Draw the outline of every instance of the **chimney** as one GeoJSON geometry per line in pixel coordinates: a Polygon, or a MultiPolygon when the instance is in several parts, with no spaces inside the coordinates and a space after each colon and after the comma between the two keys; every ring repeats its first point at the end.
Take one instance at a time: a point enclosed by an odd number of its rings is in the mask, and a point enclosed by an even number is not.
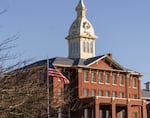
{"type": "Polygon", "coordinates": [[[150,91],[150,82],[146,82],[145,84],[146,86],[146,90],[149,91],[150,91]]]}
{"type": "Polygon", "coordinates": [[[112,53],[108,53],[107,55],[111,58],[112,58],[112,53]]]}

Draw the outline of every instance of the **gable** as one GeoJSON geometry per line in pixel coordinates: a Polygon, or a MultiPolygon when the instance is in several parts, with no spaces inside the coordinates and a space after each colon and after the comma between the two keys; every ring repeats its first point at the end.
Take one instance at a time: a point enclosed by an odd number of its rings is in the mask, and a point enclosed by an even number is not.
{"type": "Polygon", "coordinates": [[[102,58],[100,58],[90,63],[88,66],[89,67],[103,69],[111,69],[120,70],[124,70],[124,68],[111,58],[108,56],[106,55],[102,58]]]}
{"type": "Polygon", "coordinates": [[[104,61],[103,60],[99,60],[101,61],[96,62],[89,66],[92,67],[96,68],[109,69],[113,69],[111,66],[104,61]]]}

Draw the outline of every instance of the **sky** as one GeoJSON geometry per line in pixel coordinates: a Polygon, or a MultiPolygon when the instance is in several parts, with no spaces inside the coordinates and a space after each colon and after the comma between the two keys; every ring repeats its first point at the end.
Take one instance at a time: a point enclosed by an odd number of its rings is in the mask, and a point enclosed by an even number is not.
{"type": "MultiPolygon", "coordinates": [[[[14,42],[16,47],[10,51],[19,55],[17,60],[22,60],[31,58],[36,61],[48,58],[57,57],[68,57],[68,43],[65,38],[68,34],[68,32],[72,22],[75,20],[76,16],[75,8],[80,0],[0,0],[0,11],[6,9],[8,10],[4,14],[0,15],[0,41],[11,36],[16,35],[20,38],[14,42]]],[[[113,53],[113,59],[117,62],[124,67],[144,74],[142,78],[142,88],[144,88],[144,83],[150,80],[150,69],[149,65],[150,55],[150,9],[150,0],[84,0],[85,4],[87,8],[87,18],[92,24],[98,37],[96,41],[96,54],[97,56],[109,53],[113,53]]]]}

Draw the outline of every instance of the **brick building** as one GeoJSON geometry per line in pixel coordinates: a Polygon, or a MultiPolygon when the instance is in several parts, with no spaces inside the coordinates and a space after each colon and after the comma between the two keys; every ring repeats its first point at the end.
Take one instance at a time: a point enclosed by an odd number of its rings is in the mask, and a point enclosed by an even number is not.
{"type": "MultiPolygon", "coordinates": [[[[80,0],[76,8],[77,16],[71,26],[69,30],[69,34],[66,38],[68,41],[68,52],[69,50],[68,58],[64,58],[58,57],[49,60],[53,61],[53,64],[56,68],[65,73],[70,80],[69,90],[70,98],[71,102],[69,108],[68,117],[75,118],[111,118],[146,118],[146,102],[141,99],[141,80],[142,74],[125,68],[123,67],[114,60],[111,53],[99,56],[95,56],[95,42],[97,37],[95,34],[94,29],[92,25],[89,21],[86,16],[86,7],[83,1],[84,0],[80,0]]],[[[61,95],[64,90],[63,84],[59,89],[57,79],[53,79],[53,88],[59,90],[55,90],[61,95]]],[[[59,118],[61,118],[61,112],[59,112],[59,118]]],[[[60,108],[59,111],[63,111],[60,108]]]]}
{"type": "MultiPolygon", "coordinates": [[[[68,51],[69,53],[67,58],[63,57],[57,57],[49,59],[50,62],[70,80],[70,85],[65,85],[61,82],[59,78],[50,78],[49,80],[50,86],[49,90],[49,94],[53,99],[50,100],[49,105],[55,104],[55,111],[56,110],[55,114],[52,114],[52,117],[65,118],[147,118],[146,109],[146,101],[141,99],[141,80],[142,74],[132,70],[127,69],[114,60],[111,53],[106,54],[98,56],[95,55],[95,45],[97,36],[95,34],[94,29],[92,25],[86,16],[86,7],[83,0],[79,0],[79,2],[76,8],[77,16],[73,22],[69,30],[69,34],[66,38],[68,42],[68,51]],[[56,105],[56,103],[61,103],[59,104],[56,105]]],[[[35,65],[45,65],[46,68],[46,60],[39,62],[35,63],[35,65]]],[[[49,106],[48,108],[48,112],[51,112],[49,106]]]]}
{"type": "Polygon", "coordinates": [[[146,103],[147,113],[147,118],[149,118],[150,116],[150,82],[146,82],[145,85],[145,89],[143,89],[141,90],[142,96],[141,94],[143,101],[144,99],[146,103]]]}
{"type": "MultiPolygon", "coordinates": [[[[104,55],[91,58],[85,59],[73,59],[57,57],[52,59],[55,66],[58,69],[64,73],[67,73],[68,77],[70,80],[70,85],[66,85],[70,87],[71,101],[75,101],[74,100],[75,97],[78,102],[73,103],[71,102],[72,105],[70,114],[71,118],[110,118],[108,117],[117,118],[146,118],[146,106],[146,102],[141,99],[141,94],[140,79],[142,75],[139,73],[129,70],[125,69],[112,59],[111,54],[108,54],[104,55]]],[[[55,78],[53,78],[53,88],[56,89],[60,89],[60,87],[64,91],[62,83],[58,88],[59,81],[55,78]]],[[[56,91],[58,90],[53,90],[56,91]]]]}

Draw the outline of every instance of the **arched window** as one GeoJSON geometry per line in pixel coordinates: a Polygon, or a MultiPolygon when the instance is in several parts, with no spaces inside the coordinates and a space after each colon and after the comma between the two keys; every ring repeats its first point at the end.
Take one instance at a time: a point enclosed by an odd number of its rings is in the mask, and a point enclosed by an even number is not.
{"type": "Polygon", "coordinates": [[[89,43],[87,41],[87,53],[89,53],[89,43]]]}
{"type": "Polygon", "coordinates": [[[75,51],[75,42],[73,42],[73,47],[72,48],[74,53],[75,51]]]}
{"type": "Polygon", "coordinates": [[[93,42],[91,42],[90,45],[90,52],[93,53],[93,42]]]}
{"type": "Polygon", "coordinates": [[[74,51],[76,54],[77,45],[76,47],[76,42],[74,42],[74,51]]]}
{"type": "Polygon", "coordinates": [[[83,44],[83,52],[86,52],[86,46],[84,41],[83,44]]]}
{"type": "Polygon", "coordinates": [[[70,49],[69,49],[72,53],[73,51],[72,42],[70,42],[70,49]]]}
{"type": "Polygon", "coordinates": [[[75,51],[77,54],[78,50],[78,42],[75,42],[75,51]]]}

